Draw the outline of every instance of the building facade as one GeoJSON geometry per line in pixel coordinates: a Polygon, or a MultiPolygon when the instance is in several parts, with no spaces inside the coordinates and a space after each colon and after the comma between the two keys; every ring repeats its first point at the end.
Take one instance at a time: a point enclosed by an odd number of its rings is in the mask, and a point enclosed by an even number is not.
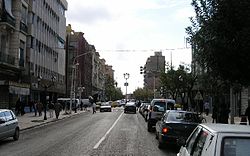
{"type": "Polygon", "coordinates": [[[65,94],[65,51],[64,47],[66,34],[66,21],[65,12],[67,9],[68,5],[66,0],[43,0],[35,1],[30,0],[29,2],[27,23],[28,29],[27,45],[26,66],[26,72],[25,74],[31,83],[31,88],[30,99],[45,102],[46,99],[52,101],[56,101],[57,97],[65,94]]]}
{"type": "Polygon", "coordinates": [[[41,0],[37,1],[31,0],[1,0],[0,3],[1,7],[0,14],[0,37],[1,35],[0,44],[0,93],[1,91],[0,100],[0,107],[7,108],[13,108],[18,98],[21,98],[22,101],[26,103],[30,100],[35,100],[44,101],[47,99],[54,100],[58,94],[64,94],[64,88],[65,71],[63,68],[65,65],[65,52],[64,47],[66,22],[65,13],[67,9],[67,0],[57,0],[53,1],[47,0],[41,0]]]}
{"type": "Polygon", "coordinates": [[[155,52],[155,54],[154,56],[150,56],[147,60],[145,65],[144,66],[144,87],[153,91],[154,93],[155,96],[160,90],[161,85],[160,84],[160,76],[161,72],[165,72],[165,56],[162,55],[162,52],[155,52]]]}

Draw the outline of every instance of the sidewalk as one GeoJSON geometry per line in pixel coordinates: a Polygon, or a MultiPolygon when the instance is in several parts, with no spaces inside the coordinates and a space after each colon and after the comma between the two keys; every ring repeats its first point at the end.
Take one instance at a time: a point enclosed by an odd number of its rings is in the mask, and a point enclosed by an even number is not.
{"type": "Polygon", "coordinates": [[[54,118],[50,118],[49,116],[49,112],[47,110],[47,120],[44,120],[44,111],[41,116],[36,115],[38,116],[33,115],[36,113],[32,112],[28,112],[26,113],[22,116],[17,116],[18,122],[20,129],[20,130],[24,130],[36,127],[37,126],[44,125],[51,122],[56,122],[56,121],[76,115],[86,112],[87,111],[83,111],[77,110],[77,112],[76,114],[73,110],[71,114],[65,114],[65,111],[61,111],[58,119],[56,119],[55,115],[55,111],[53,117],[54,118]]]}
{"type": "MultiPolygon", "coordinates": [[[[206,119],[207,123],[212,123],[212,114],[209,114],[207,117],[204,113],[203,117],[206,119]]],[[[240,124],[241,118],[242,117],[234,117],[234,123],[236,124],[240,124]]],[[[229,115],[228,123],[231,124],[230,121],[231,123],[231,119],[229,115]]]]}

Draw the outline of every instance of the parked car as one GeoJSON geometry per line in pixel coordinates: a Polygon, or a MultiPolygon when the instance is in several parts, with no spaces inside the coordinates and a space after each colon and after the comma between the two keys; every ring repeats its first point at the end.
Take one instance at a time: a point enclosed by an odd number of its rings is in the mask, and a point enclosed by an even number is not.
{"type": "Polygon", "coordinates": [[[14,140],[18,140],[19,138],[19,133],[20,129],[18,125],[18,121],[15,115],[11,110],[5,109],[0,109],[0,140],[10,137],[13,137],[14,140]]]}
{"type": "Polygon", "coordinates": [[[128,113],[132,112],[132,113],[136,114],[136,106],[135,102],[127,102],[124,107],[124,113],[128,113]]]}
{"type": "Polygon", "coordinates": [[[165,114],[163,115],[162,119],[157,122],[156,125],[156,137],[158,140],[158,146],[159,148],[163,148],[165,144],[171,144],[181,146],[182,141],[187,139],[194,129],[196,128],[200,121],[197,113],[193,112],[184,111],[178,110],[167,110],[165,114]]]}
{"type": "Polygon", "coordinates": [[[211,124],[200,124],[192,133],[189,137],[186,142],[183,142],[183,146],[181,147],[179,152],[177,156],[229,156],[244,156],[249,155],[250,151],[250,126],[245,125],[225,124],[215,124],[209,123],[211,124]]]}
{"type": "Polygon", "coordinates": [[[166,110],[169,110],[174,109],[175,100],[169,99],[153,99],[151,102],[150,107],[150,111],[148,115],[147,116],[147,122],[148,120],[147,128],[149,132],[152,132],[154,127],[155,127],[156,123],[160,118],[161,120],[162,115],[164,114],[166,110]]]}
{"type": "Polygon", "coordinates": [[[103,102],[102,104],[101,102],[100,108],[100,112],[112,112],[112,106],[111,108],[110,102],[103,102]]]}

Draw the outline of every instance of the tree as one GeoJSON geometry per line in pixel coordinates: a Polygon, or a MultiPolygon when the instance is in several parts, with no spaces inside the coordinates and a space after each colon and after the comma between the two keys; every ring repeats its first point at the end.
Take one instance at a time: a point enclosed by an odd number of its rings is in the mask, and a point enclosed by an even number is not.
{"type": "MultiPolygon", "coordinates": [[[[232,0],[193,0],[192,4],[195,10],[196,15],[195,19],[191,17],[192,26],[185,29],[189,35],[189,40],[195,52],[195,58],[204,69],[209,71],[208,79],[215,81],[209,81],[213,94],[216,103],[219,108],[218,110],[223,110],[228,107],[228,98],[224,98],[229,94],[229,87],[234,89],[237,93],[241,85],[250,85],[250,75],[247,71],[250,69],[250,65],[248,61],[250,58],[250,52],[249,54],[250,46],[249,42],[250,40],[250,0],[244,0],[238,1],[232,0]]],[[[219,117],[219,121],[223,122],[227,122],[227,118],[225,120],[219,117]]]]}
{"type": "Polygon", "coordinates": [[[114,81],[111,77],[107,77],[107,78],[105,82],[105,92],[106,100],[114,101],[115,100],[122,99],[123,97],[123,95],[121,89],[116,87],[114,81]]]}
{"type": "Polygon", "coordinates": [[[250,85],[250,74],[245,72],[250,70],[250,66],[249,62],[250,58],[250,12],[250,1],[248,0],[234,1],[236,0],[192,0],[192,6],[194,7],[196,15],[195,19],[191,18],[192,26],[185,28],[189,36],[189,40],[193,47],[196,52],[196,58],[200,64],[205,68],[209,68],[211,70],[211,74],[218,76],[224,81],[228,81],[232,83],[240,83],[244,85],[250,85]]]}
{"type": "Polygon", "coordinates": [[[174,68],[169,68],[166,73],[161,73],[161,77],[160,78],[162,86],[164,87],[171,96],[172,98],[176,100],[178,96],[181,97],[182,101],[183,106],[184,104],[185,109],[187,109],[187,103],[184,102],[185,97],[192,99],[191,96],[191,92],[194,85],[194,83],[196,79],[196,77],[191,73],[189,68],[184,66],[185,65],[179,65],[179,68],[176,70],[172,69],[174,68]]]}
{"type": "Polygon", "coordinates": [[[137,88],[133,93],[133,97],[136,99],[140,100],[147,101],[153,98],[153,91],[149,90],[146,88],[137,88]]]}

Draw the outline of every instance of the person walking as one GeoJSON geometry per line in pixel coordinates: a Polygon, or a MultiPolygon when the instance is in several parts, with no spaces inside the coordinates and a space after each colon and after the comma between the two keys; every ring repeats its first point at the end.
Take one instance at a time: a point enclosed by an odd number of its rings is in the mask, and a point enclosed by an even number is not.
{"type": "Polygon", "coordinates": [[[48,106],[49,112],[50,119],[51,118],[53,118],[54,104],[51,102],[49,102],[48,106]]]}
{"type": "Polygon", "coordinates": [[[209,107],[210,109],[209,102],[207,100],[204,104],[204,108],[206,115],[207,117],[209,113],[209,107]]]}
{"type": "Polygon", "coordinates": [[[39,100],[37,103],[37,109],[39,116],[42,116],[43,105],[39,100]]]}
{"type": "Polygon", "coordinates": [[[59,118],[60,112],[62,109],[62,105],[58,102],[57,101],[54,105],[54,107],[56,118],[57,120],[59,118]]]}
{"type": "Polygon", "coordinates": [[[246,115],[248,119],[248,123],[250,126],[250,103],[248,103],[248,106],[245,112],[245,117],[246,115]]]}
{"type": "Polygon", "coordinates": [[[17,116],[22,112],[20,112],[21,108],[21,102],[19,97],[16,102],[15,108],[15,112],[17,116]]]}
{"type": "Polygon", "coordinates": [[[96,112],[96,104],[94,102],[92,106],[93,112],[94,115],[96,112]]]}
{"type": "Polygon", "coordinates": [[[37,115],[37,101],[34,101],[33,103],[33,107],[35,115],[36,117],[37,115]]]}
{"type": "Polygon", "coordinates": [[[212,120],[213,118],[212,123],[217,123],[217,106],[215,104],[213,107],[212,116],[212,120]]]}

